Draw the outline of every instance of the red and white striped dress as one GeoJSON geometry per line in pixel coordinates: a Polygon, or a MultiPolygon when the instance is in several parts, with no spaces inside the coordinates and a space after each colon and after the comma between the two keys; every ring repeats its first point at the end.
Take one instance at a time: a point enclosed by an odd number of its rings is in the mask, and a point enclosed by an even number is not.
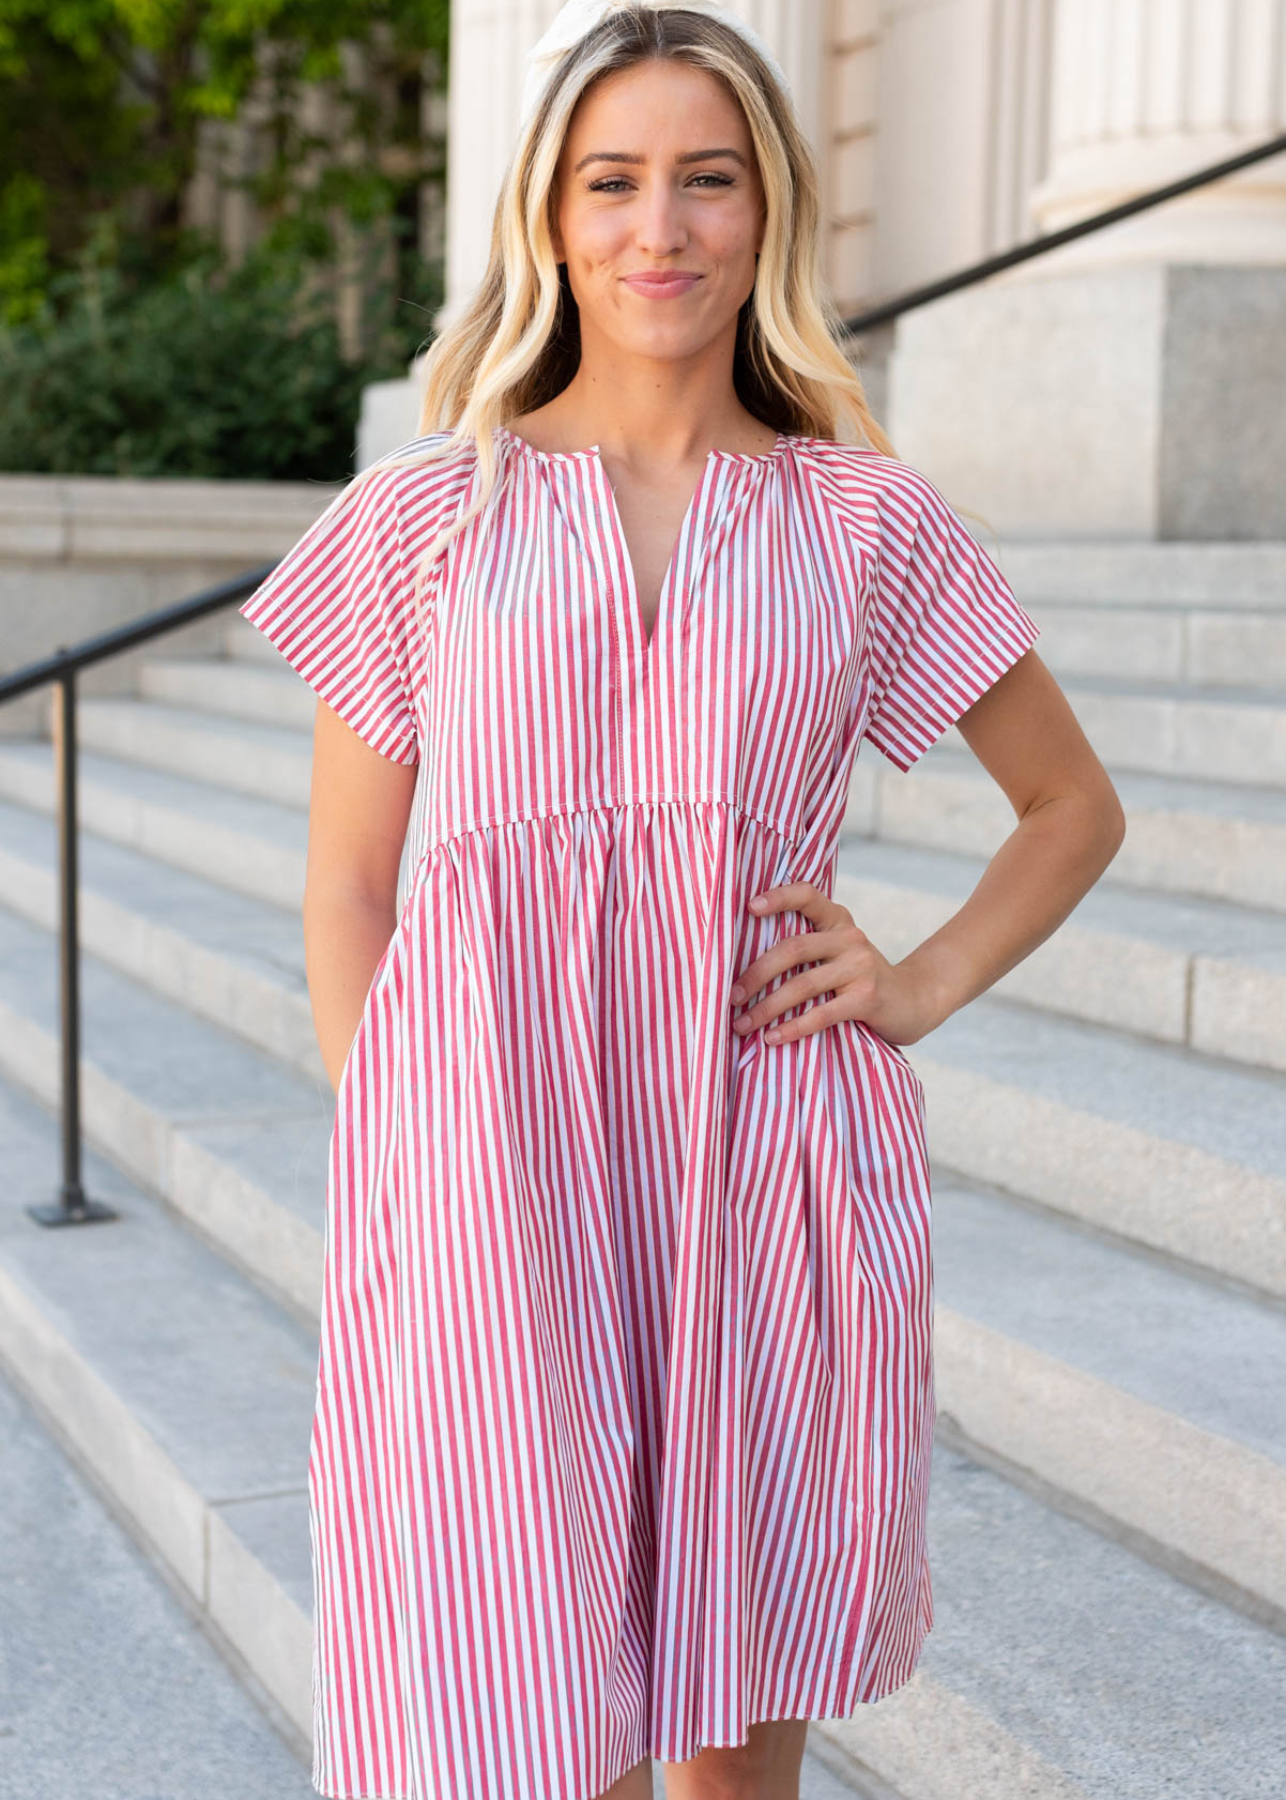
{"type": "Polygon", "coordinates": [[[541,452],[499,427],[503,482],[491,509],[452,541],[428,585],[423,623],[411,611],[418,556],[476,492],[476,452],[421,469],[390,469],[334,501],[240,610],[370,746],[419,770],[403,900],[340,1079],[331,1143],[320,1354],[309,1475],[315,1606],[313,1784],[322,1795],[408,1800],[590,1800],[646,1755],[671,1761],[746,1741],[752,1721],[845,1716],[907,1682],[933,1620],[924,1525],[934,1418],[930,1196],[923,1085],[901,1051],[859,1020],[776,1046],[732,1031],[731,983],[769,944],[808,928],[800,914],[752,915],[749,896],[788,880],[831,887],[853,760],[864,738],[904,771],[1036,640],[1038,628],[936,487],[903,462],[825,438],[782,434],[767,454],[710,453],[679,535],[648,641],[616,502],[598,451],[541,452]]]}

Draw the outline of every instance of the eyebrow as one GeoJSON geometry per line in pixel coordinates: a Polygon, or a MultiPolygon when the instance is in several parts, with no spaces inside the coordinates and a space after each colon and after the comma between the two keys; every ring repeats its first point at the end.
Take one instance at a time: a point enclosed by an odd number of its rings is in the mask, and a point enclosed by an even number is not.
{"type": "MultiPolygon", "coordinates": [[[[744,168],[748,167],[745,157],[735,148],[725,147],[682,153],[675,158],[676,164],[683,165],[720,158],[731,158],[744,168]]],[[[591,162],[602,161],[611,163],[637,165],[645,162],[646,158],[640,155],[618,152],[591,152],[580,159],[574,167],[572,174],[578,173],[591,162]]]]}

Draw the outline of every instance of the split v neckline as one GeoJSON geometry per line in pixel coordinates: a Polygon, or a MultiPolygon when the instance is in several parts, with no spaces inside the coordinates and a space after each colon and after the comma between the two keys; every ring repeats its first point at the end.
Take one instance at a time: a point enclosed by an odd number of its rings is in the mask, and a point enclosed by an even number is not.
{"type": "Polygon", "coordinates": [[[762,453],[728,452],[711,448],[686,508],[662,579],[651,630],[646,629],[642,616],[636,572],[614,487],[603,463],[600,443],[575,451],[541,451],[504,425],[496,429],[530,457],[548,463],[585,461],[591,466],[608,519],[619,578],[623,584],[626,618],[637,643],[645,669],[650,666],[653,650],[668,618],[670,591],[678,568],[690,544],[692,532],[713,471],[722,463],[752,469],[771,466],[783,453],[791,438],[779,430],[772,448],[762,453]]]}

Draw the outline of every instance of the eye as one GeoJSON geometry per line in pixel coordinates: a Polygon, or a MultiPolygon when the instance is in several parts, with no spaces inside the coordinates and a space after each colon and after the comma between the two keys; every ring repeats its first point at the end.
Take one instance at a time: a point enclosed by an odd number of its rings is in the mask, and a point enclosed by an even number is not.
{"type": "MultiPolygon", "coordinates": [[[[614,192],[615,184],[627,182],[625,177],[607,177],[588,184],[588,191],[597,192],[614,192]]],[[[725,187],[733,185],[732,178],[717,172],[709,171],[694,177],[689,186],[699,181],[712,181],[718,186],[725,187]]]]}

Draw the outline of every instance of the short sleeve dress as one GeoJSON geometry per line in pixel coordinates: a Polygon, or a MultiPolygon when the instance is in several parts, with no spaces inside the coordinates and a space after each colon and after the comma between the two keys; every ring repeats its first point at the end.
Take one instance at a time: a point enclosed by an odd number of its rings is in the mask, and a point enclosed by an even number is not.
{"type": "Polygon", "coordinates": [[[240,610],[370,747],[417,773],[403,895],[339,1081],[331,1139],[316,1409],[308,1471],[315,1599],[313,1785],[322,1795],[380,1800],[591,1800],[645,1756],[674,1761],[745,1740],[759,1719],[846,1717],[909,1680],[933,1617],[925,1528],[933,1423],[931,1206],[923,1086],[903,1052],[857,1019],[778,1045],[734,1033],[730,985],[771,943],[809,927],[799,913],[751,914],[749,896],[790,880],[831,889],[853,761],[864,739],[904,771],[1036,641],[1037,626],[932,482],[895,458],[828,439],[781,433],[766,454],[710,453],[680,531],[650,636],[643,630],[621,519],[598,449],[545,453],[497,427],[501,482],[490,506],[451,541],[414,607],[417,560],[478,490],[474,447],[423,467],[383,467],[339,495],[240,610]]]}

